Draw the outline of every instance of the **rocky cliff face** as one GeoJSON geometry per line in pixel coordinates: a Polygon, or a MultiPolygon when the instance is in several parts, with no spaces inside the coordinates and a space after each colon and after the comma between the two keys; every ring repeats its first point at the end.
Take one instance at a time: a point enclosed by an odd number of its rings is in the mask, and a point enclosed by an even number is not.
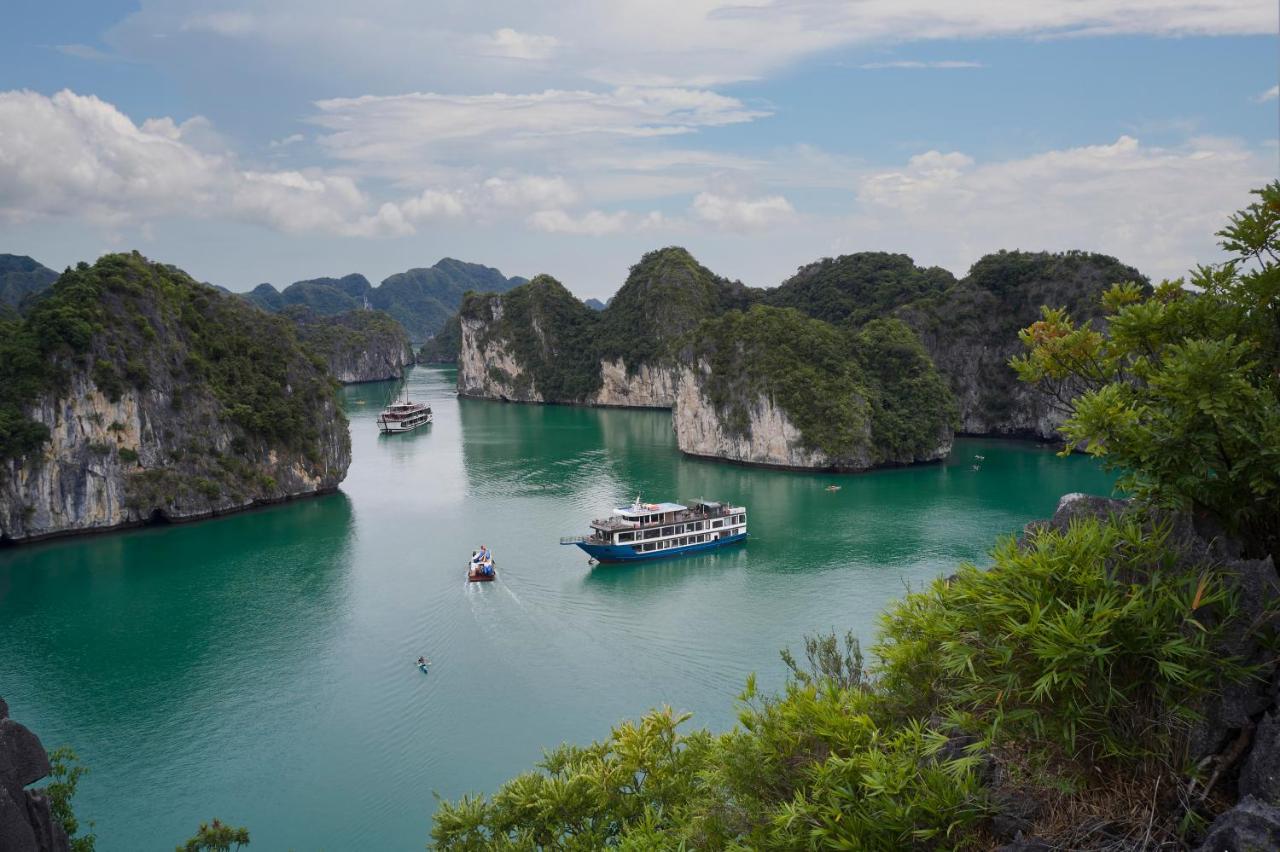
{"type": "MultiPolygon", "coordinates": [[[[698,369],[685,369],[680,372],[673,410],[673,425],[679,450],[690,455],[767,466],[800,469],[827,469],[835,466],[835,462],[820,450],[804,448],[801,431],[770,398],[760,395],[747,405],[749,420],[745,430],[730,429],[702,389],[708,367],[700,365],[698,369]]],[[[859,470],[871,467],[869,455],[843,459],[844,469],[859,470]]]]}
{"type": "Polygon", "coordinates": [[[379,311],[357,310],[332,316],[322,316],[306,309],[290,308],[283,313],[296,323],[300,339],[325,359],[330,373],[343,384],[400,379],[413,358],[407,333],[393,318],[379,311]]]}
{"type": "Polygon", "coordinates": [[[10,719],[7,703],[0,697],[0,850],[7,852],[68,852],[69,839],[62,825],[53,817],[49,796],[44,789],[26,790],[26,786],[50,775],[52,771],[48,755],[38,737],[23,725],[10,719]]]}
{"type": "Polygon", "coordinates": [[[896,314],[916,330],[938,369],[946,376],[959,407],[959,432],[970,434],[1024,436],[1055,440],[1064,414],[1042,393],[1019,382],[1007,362],[1024,350],[1016,333],[1039,318],[1041,306],[1064,307],[1078,320],[1093,320],[1096,326],[1102,315],[1100,297],[1112,284],[1125,281],[1147,282],[1138,271],[1108,256],[1081,252],[1049,253],[1001,252],[981,258],[962,281],[950,288],[897,309],[896,314]]]}
{"type": "MultiPolygon", "coordinates": [[[[489,334],[489,325],[485,320],[474,318],[462,318],[460,327],[462,344],[458,361],[457,386],[459,395],[488,399],[519,402],[541,402],[545,401],[521,363],[514,357],[506,340],[489,334]]],[[[502,317],[502,303],[498,297],[490,297],[491,321],[500,321],[502,317]]]]}
{"type": "Polygon", "coordinates": [[[11,361],[33,354],[42,359],[44,373],[28,361],[23,374],[1,376],[0,418],[8,428],[0,448],[0,540],[16,541],[102,530],[160,520],[188,520],[335,489],[344,477],[350,461],[350,440],[333,382],[317,359],[298,343],[291,324],[196,282],[177,270],[149,263],[137,255],[111,255],[94,266],[66,273],[14,338],[4,343],[11,361]]]}
{"type": "Polygon", "coordinates": [[[602,387],[588,400],[591,405],[611,407],[627,407],[668,409],[674,407],[679,380],[680,370],[674,366],[643,364],[633,373],[629,372],[626,364],[621,358],[613,360],[601,360],[599,366],[602,387]]]}
{"type": "Polygon", "coordinates": [[[938,461],[949,457],[953,436],[949,429],[939,428],[934,445],[908,454],[901,458],[886,459],[876,446],[869,418],[862,418],[856,427],[858,431],[847,452],[832,455],[810,445],[801,430],[783,408],[767,394],[759,394],[743,405],[748,421],[733,425],[711,400],[707,387],[711,371],[705,362],[696,367],[679,370],[673,409],[673,425],[679,450],[689,455],[770,467],[851,472],[864,471],[881,465],[938,461]]]}

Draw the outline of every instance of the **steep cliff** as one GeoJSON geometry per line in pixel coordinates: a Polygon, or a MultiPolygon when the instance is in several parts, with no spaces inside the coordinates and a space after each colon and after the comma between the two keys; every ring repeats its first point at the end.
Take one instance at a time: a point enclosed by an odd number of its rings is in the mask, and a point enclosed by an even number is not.
{"type": "Polygon", "coordinates": [[[322,316],[306,308],[292,307],[282,313],[295,323],[300,340],[323,358],[334,378],[345,384],[401,378],[407,365],[413,362],[407,333],[395,320],[381,311],[357,310],[331,316],[322,316]]]}
{"type": "Polygon", "coordinates": [[[350,441],[333,382],[320,358],[301,347],[291,323],[199,283],[175,268],[153,263],[135,253],[112,255],[65,273],[22,323],[11,324],[0,337],[0,539],[16,541],[137,524],[158,519],[177,520],[202,517],[337,488],[350,462],[350,441]]]}
{"type": "Polygon", "coordinates": [[[888,464],[906,464],[946,458],[951,448],[955,403],[912,331],[898,321],[879,321],[855,335],[790,309],[756,306],[746,312],[734,311],[698,326],[685,349],[691,365],[680,373],[673,416],[678,446],[685,453],[756,464],[855,471],[888,464]]]}
{"type": "Polygon", "coordinates": [[[1077,320],[1101,318],[1100,295],[1114,282],[1147,280],[1136,270],[1108,256],[1083,252],[1049,253],[1001,252],[981,258],[962,281],[950,288],[899,308],[895,314],[916,329],[934,362],[946,376],[960,408],[959,432],[973,434],[1022,435],[1054,439],[1063,415],[1036,389],[1019,383],[1007,361],[1023,350],[1016,333],[1039,318],[1041,305],[1067,308],[1077,320]]]}
{"type": "Polygon", "coordinates": [[[595,353],[598,343],[599,317],[551,276],[542,275],[502,295],[467,295],[460,311],[461,353],[458,364],[458,388],[461,395],[525,402],[547,402],[588,403],[602,384],[595,353]]]}
{"type": "MultiPolygon", "coordinates": [[[[715,276],[682,249],[673,247],[648,253],[631,270],[626,283],[601,311],[577,300],[557,282],[544,275],[501,296],[470,296],[460,316],[459,389],[466,395],[511,400],[627,407],[672,408],[680,373],[679,345],[701,321],[750,304],[753,298],[747,287],[715,276]]],[[[429,351],[434,358],[450,344],[447,338],[429,351]]]]}

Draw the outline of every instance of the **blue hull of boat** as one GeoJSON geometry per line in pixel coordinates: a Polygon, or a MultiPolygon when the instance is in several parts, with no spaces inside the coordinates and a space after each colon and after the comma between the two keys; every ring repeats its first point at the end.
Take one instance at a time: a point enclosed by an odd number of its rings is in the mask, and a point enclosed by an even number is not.
{"type": "Polygon", "coordinates": [[[707,550],[741,542],[747,538],[747,533],[741,533],[730,537],[660,551],[638,552],[630,545],[601,545],[584,542],[575,542],[579,547],[597,561],[603,563],[637,561],[683,555],[694,552],[707,550]]]}

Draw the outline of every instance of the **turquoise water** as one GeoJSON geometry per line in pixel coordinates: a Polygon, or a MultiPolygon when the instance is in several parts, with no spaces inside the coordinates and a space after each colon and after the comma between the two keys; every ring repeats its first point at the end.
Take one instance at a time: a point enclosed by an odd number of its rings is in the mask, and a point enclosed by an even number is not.
{"type": "Polygon", "coordinates": [[[434,798],[490,789],[538,760],[544,746],[599,737],[616,721],[664,703],[695,713],[695,722],[721,729],[734,723],[733,698],[753,671],[767,689],[783,681],[777,650],[815,631],[850,628],[869,641],[884,604],[966,560],[980,560],[994,538],[1050,513],[1064,491],[1110,492],[1111,478],[1084,457],[1063,458],[1029,443],[960,440],[951,463],[848,476],[765,471],[680,457],[667,413],[525,406],[456,399],[448,370],[417,368],[409,380],[411,395],[431,400],[437,421],[411,435],[379,436],[373,418],[393,389],[387,383],[346,389],[355,458],[341,493],[196,524],[155,528],[0,551],[0,694],[49,747],[71,743],[93,772],[83,780],[77,812],[96,823],[100,851],[170,849],[212,816],[250,827],[254,849],[415,849],[426,843],[434,798]],[[707,555],[592,569],[578,548],[558,546],[558,536],[584,533],[587,520],[639,493],[647,500],[721,498],[749,506],[750,542],[707,555]],[[499,581],[467,585],[463,579],[466,557],[482,541],[495,551],[499,581]],[[435,663],[426,676],[412,664],[420,653],[435,663]]]}

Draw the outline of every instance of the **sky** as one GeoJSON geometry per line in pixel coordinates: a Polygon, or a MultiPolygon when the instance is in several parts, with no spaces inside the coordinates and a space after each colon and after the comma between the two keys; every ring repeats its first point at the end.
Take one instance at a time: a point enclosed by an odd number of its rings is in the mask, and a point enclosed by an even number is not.
{"type": "Polygon", "coordinates": [[[448,256],[497,267],[508,275],[552,274],[582,298],[611,295],[646,250],[681,244],[717,274],[771,287],[818,258],[866,250],[902,252],[962,276],[981,255],[1002,249],[1101,251],[1159,279],[1220,259],[1214,234],[1255,188],[1280,175],[1277,3],[1272,0],[733,0],[546,0],[523,4],[465,0],[73,0],[9,0],[0,37],[0,252],[27,254],[55,269],[130,248],[233,290],[359,272],[374,280],[448,256]]]}

